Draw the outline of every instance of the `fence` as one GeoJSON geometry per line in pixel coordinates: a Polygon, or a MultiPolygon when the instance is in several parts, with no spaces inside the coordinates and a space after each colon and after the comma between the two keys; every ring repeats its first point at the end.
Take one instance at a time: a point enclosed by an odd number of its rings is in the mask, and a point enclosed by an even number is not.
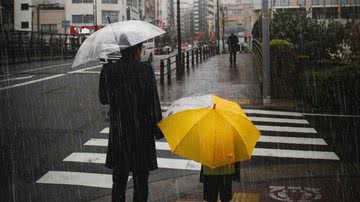
{"type": "Polygon", "coordinates": [[[1,64],[12,64],[46,60],[53,59],[71,58],[75,56],[76,52],[80,45],[79,36],[73,35],[53,33],[38,32],[18,31],[11,30],[11,31],[5,30],[0,33],[1,47],[0,45],[1,64]]]}
{"type": "Polygon", "coordinates": [[[186,50],[180,53],[182,54],[181,61],[177,60],[179,59],[178,54],[170,56],[166,58],[160,60],[160,84],[164,84],[165,77],[166,75],[168,83],[171,83],[172,76],[172,72],[175,70],[176,71],[176,75],[180,75],[184,73],[186,71],[184,70],[189,71],[190,67],[194,68],[197,65],[201,63],[211,57],[215,55],[215,47],[204,46],[187,50],[186,50]],[[166,70],[165,72],[165,68],[166,66],[166,70]]]}

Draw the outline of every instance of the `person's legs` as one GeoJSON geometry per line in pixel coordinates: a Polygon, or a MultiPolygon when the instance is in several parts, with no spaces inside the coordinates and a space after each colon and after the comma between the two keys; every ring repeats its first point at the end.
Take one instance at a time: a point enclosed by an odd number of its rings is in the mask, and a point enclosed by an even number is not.
{"type": "Polygon", "coordinates": [[[137,172],[133,173],[134,192],[133,198],[133,202],[146,202],[148,198],[148,182],[149,172],[147,171],[143,171],[141,172],[137,172]]]}
{"type": "Polygon", "coordinates": [[[219,187],[219,182],[216,175],[204,175],[203,178],[203,197],[205,201],[210,202],[216,202],[218,197],[219,187]]]}
{"type": "Polygon", "coordinates": [[[234,51],[233,54],[234,54],[233,57],[233,61],[234,59],[233,63],[236,64],[236,53],[238,52],[234,51]]]}
{"type": "Polygon", "coordinates": [[[220,180],[220,186],[219,188],[220,192],[220,196],[221,202],[229,202],[232,198],[232,176],[230,175],[222,175],[220,180]]]}
{"type": "Polygon", "coordinates": [[[121,171],[121,169],[115,168],[113,170],[113,178],[112,197],[112,202],[125,202],[126,184],[127,186],[128,177],[129,173],[127,172],[121,171]]]}
{"type": "Polygon", "coordinates": [[[232,51],[230,49],[229,59],[231,65],[232,63],[232,51]]]}

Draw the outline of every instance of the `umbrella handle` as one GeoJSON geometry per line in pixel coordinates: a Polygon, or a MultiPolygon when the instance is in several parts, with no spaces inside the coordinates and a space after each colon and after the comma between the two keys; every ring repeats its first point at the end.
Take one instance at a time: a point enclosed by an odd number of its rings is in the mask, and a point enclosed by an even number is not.
{"type": "Polygon", "coordinates": [[[213,104],[213,107],[211,108],[216,109],[216,104],[213,104]]]}

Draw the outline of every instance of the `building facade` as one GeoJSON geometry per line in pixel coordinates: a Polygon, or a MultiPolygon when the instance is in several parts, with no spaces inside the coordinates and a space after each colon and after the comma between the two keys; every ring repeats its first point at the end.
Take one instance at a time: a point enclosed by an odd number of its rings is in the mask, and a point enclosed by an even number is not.
{"type": "Polygon", "coordinates": [[[64,0],[15,0],[14,3],[14,30],[29,31],[59,32],[61,33],[65,31],[62,28],[62,22],[64,19],[64,0]]]}
{"type": "Polygon", "coordinates": [[[120,0],[65,0],[65,16],[66,20],[70,25],[70,34],[76,34],[81,33],[81,30],[84,29],[90,30],[90,33],[95,31],[99,28],[108,24],[111,23],[125,20],[129,17],[135,18],[139,18],[139,10],[133,13],[134,7],[140,8],[137,0],[136,3],[120,0]]]}

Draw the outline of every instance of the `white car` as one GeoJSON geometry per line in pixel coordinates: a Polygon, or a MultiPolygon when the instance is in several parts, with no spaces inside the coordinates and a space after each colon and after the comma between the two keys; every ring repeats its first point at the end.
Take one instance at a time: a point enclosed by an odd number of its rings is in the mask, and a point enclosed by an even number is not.
{"type": "Polygon", "coordinates": [[[143,43],[143,52],[141,60],[144,62],[147,62],[152,63],[154,58],[155,45],[154,40],[155,39],[151,39],[143,43]]]}

